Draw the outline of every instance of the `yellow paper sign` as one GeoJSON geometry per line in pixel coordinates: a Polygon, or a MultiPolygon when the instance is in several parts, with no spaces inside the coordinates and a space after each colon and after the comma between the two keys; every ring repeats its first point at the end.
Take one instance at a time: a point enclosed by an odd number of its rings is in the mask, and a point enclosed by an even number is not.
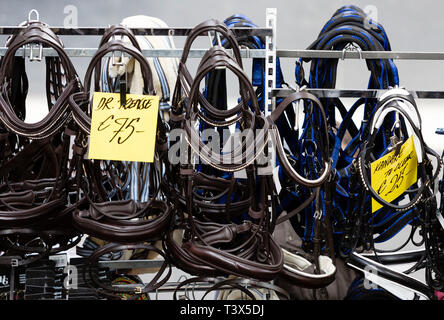
{"type": "Polygon", "coordinates": [[[92,112],[91,127],[88,157],[92,159],[147,162],[153,162],[156,138],[157,123],[159,102],[159,97],[155,96],[128,94],[126,96],[126,105],[120,106],[120,93],[111,93],[95,92],[93,98],[93,107],[92,112]]]}
{"type": "MultiPolygon", "coordinates": [[[[395,155],[395,150],[377,160],[371,163],[371,186],[381,198],[388,202],[390,202],[402,195],[407,189],[417,181],[417,158],[412,135],[400,148],[399,155],[395,155]]],[[[374,199],[372,199],[372,213],[378,210],[383,206],[374,199]]]]}

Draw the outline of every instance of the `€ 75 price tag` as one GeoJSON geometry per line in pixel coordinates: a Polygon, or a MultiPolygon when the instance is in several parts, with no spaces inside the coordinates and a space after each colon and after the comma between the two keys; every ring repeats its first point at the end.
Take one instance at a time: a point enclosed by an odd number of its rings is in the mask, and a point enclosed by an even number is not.
{"type": "Polygon", "coordinates": [[[126,96],[126,103],[123,107],[120,102],[120,93],[113,93],[95,92],[93,98],[90,138],[88,157],[92,159],[147,162],[154,162],[154,157],[159,101],[159,97],[155,96],[128,94],[126,96]]]}

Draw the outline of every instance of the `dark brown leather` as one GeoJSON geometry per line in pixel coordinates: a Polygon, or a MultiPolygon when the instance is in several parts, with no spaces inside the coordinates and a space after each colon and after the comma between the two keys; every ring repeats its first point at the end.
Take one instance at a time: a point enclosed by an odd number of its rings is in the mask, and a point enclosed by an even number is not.
{"type": "MultiPolygon", "coordinates": [[[[89,114],[87,106],[90,102],[90,93],[91,79],[93,71],[99,68],[98,72],[100,72],[100,61],[108,52],[118,51],[128,53],[140,63],[142,75],[144,80],[144,94],[151,95],[156,95],[152,80],[152,73],[147,61],[138,49],[132,45],[120,40],[112,40],[101,45],[93,57],[89,65],[85,74],[84,85],[84,91],[74,94],[69,97],[69,100],[74,119],[81,129],[87,134],[89,134],[91,123],[91,115],[89,114]]],[[[106,36],[111,36],[108,32],[106,36]]]]}
{"type": "MultiPolygon", "coordinates": [[[[159,200],[160,182],[155,181],[162,178],[158,163],[146,164],[149,168],[149,184],[158,191],[149,194],[149,201],[144,202],[125,198],[122,191],[116,186],[117,180],[127,179],[131,169],[122,162],[116,161],[85,160],[83,156],[87,148],[86,138],[90,131],[91,121],[89,112],[91,79],[93,72],[96,71],[96,75],[100,75],[101,59],[108,53],[116,51],[124,52],[132,56],[140,64],[144,83],[144,94],[155,95],[151,70],[147,61],[140,51],[140,47],[131,31],[123,26],[114,26],[106,31],[100,42],[100,46],[90,62],[85,75],[84,90],[69,97],[74,120],[79,128],[78,139],[73,148],[75,155],[72,165],[76,171],[78,182],[78,188],[84,193],[85,205],[81,208],[77,208],[73,214],[73,223],[78,230],[103,240],[120,243],[135,243],[162,239],[164,231],[169,227],[172,214],[170,207],[165,200],[159,200]],[[109,183],[116,194],[113,199],[109,199],[109,190],[105,190],[105,182],[109,183]],[[129,37],[132,44],[120,40],[114,39],[113,35],[124,35],[129,37]]],[[[158,146],[164,144],[162,119],[158,119],[158,127],[156,157],[163,159],[168,150],[163,147],[161,151],[158,146]]],[[[101,80],[96,77],[95,81],[101,80]]]]}
{"type": "Polygon", "coordinates": [[[62,46],[50,29],[43,24],[38,22],[34,22],[18,34],[12,37],[8,43],[8,48],[2,60],[0,71],[0,85],[1,89],[0,100],[0,119],[7,128],[15,133],[29,138],[42,139],[52,136],[65,124],[69,116],[68,97],[79,89],[80,83],[74,68],[69,58],[64,51],[62,46]],[[66,75],[66,86],[61,94],[56,101],[51,107],[48,114],[41,121],[34,123],[26,123],[22,120],[18,118],[10,102],[8,93],[10,82],[9,80],[12,75],[13,60],[15,55],[16,50],[29,43],[40,43],[56,50],[59,56],[58,62],[61,64],[66,75]]]}
{"type": "Polygon", "coordinates": [[[275,278],[277,274],[281,271],[283,263],[282,251],[272,237],[270,237],[270,257],[269,264],[262,263],[246,259],[239,258],[239,257],[214,248],[210,246],[201,245],[194,242],[188,242],[184,244],[184,249],[188,251],[193,256],[202,263],[209,265],[217,269],[222,270],[229,274],[237,275],[242,277],[246,277],[263,280],[271,280],[275,278]]]}
{"type": "MultiPolygon", "coordinates": [[[[183,125],[188,135],[191,145],[199,146],[199,156],[206,162],[208,162],[220,170],[235,171],[244,168],[248,165],[247,161],[251,161],[255,159],[258,153],[257,149],[262,150],[268,142],[268,132],[266,122],[260,117],[261,113],[256,99],[254,90],[247,76],[222,47],[212,47],[207,52],[205,56],[205,62],[200,64],[195,78],[191,87],[183,125]],[[232,71],[239,78],[241,98],[243,102],[242,112],[239,117],[229,121],[221,123],[212,119],[211,120],[198,109],[198,91],[200,81],[212,70],[219,67],[225,67],[232,71]],[[225,126],[239,121],[241,129],[247,130],[251,129],[248,133],[248,137],[242,141],[242,145],[229,153],[223,155],[215,153],[213,150],[205,152],[208,149],[194,130],[191,125],[198,117],[212,125],[225,126]],[[247,107],[249,101],[251,101],[254,114],[247,107]],[[262,123],[261,128],[255,125],[261,121],[262,123]],[[252,143],[258,140],[262,144],[252,143]]],[[[205,108],[205,113],[209,110],[205,108]]],[[[215,107],[212,112],[216,112],[215,107]]],[[[230,117],[235,114],[229,114],[230,117]]]]}
{"type": "Polygon", "coordinates": [[[83,232],[101,239],[111,241],[118,241],[121,243],[132,243],[157,240],[161,238],[164,230],[169,226],[171,215],[169,206],[165,202],[153,200],[151,203],[136,203],[132,200],[124,200],[101,203],[91,203],[90,207],[86,210],[74,212],[73,217],[74,225],[79,228],[83,232]],[[107,217],[109,211],[120,215],[119,219],[114,215],[107,217]],[[136,221],[131,221],[131,217],[138,218],[136,221]],[[149,220],[148,216],[156,216],[149,220]]]}
{"type": "MultiPolygon", "coordinates": [[[[0,104],[0,119],[2,126],[2,137],[5,147],[2,151],[0,166],[0,207],[1,233],[5,235],[3,228],[7,228],[13,232],[6,233],[11,240],[21,232],[19,228],[28,228],[36,234],[41,234],[42,230],[57,232],[66,227],[66,218],[70,208],[67,199],[66,177],[63,172],[67,165],[67,156],[69,145],[69,137],[63,136],[63,127],[68,124],[70,117],[67,98],[72,93],[79,90],[80,84],[75,70],[69,58],[64,51],[62,42],[51,30],[47,25],[41,22],[31,22],[17,33],[10,38],[7,44],[7,49],[0,68],[1,83],[0,104]],[[13,84],[11,80],[14,76],[14,61],[16,51],[23,46],[31,43],[53,48],[58,53],[58,57],[46,58],[47,76],[46,81],[47,89],[48,113],[43,120],[36,123],[26,123],[17,115],[15,101],[10,99],[10,90],[13,84]]],[[[24,248],[22,240],[16,240],[19,247],[24,248]]],[[[25,102],[26,96],[25,90],[20,98],[25,102]]],[[[73,237],[67,232],[67,239],[73,237]]]]}
{"type": "MultiPolygon", "coordinates": [[[[234,35],[230,29],[224,24],[214,19],[210,19],[201,23],[194,28],[189,35],[183,49],[182,57],[179,64],[178,73],[178,79],[176,82],[172,100],[172,116],[181,116],[184,110],[183,110],[181,101],[184,95],[189,96],[189,89],[193,83],[193,79],[186,65],[190,49],[195,39],[201,35],[206,35],[210,32],[215,32],[220,33],[222,37],[226,39],[230,44],[234,54],[235,60],[242,69],[242,61],[238,44],[234,35]]],[[[211,104],[200,94],[199,97],[199,102],[207,107],[211,104]]],[[[177,127],[173,120],[171,124],[172,128],[177,127]]],[[[237,110],[241,107],[238,106],[233,109],[237,110]]],[[[221,115],[225,114],[222,111],[221,115]]]]}
{"type": "MultiPolygon", "coordinates": [[[[171,267],[167,256],[160,250],[152,245],[140,244],[134,244],[122,245],[113,243],[109,243],[97,249],[87,258],[88,264],[87,270],[89,274],[89,279],[99,288],[99,292],[109,297],[120,298],[119,294],[126,293],[135,294],[129,299],[135,299],[141,295],[154,291],[166,283],[170,277],[172,273],[171,267]],[[100,280],[97,274],[93,272],[93,268],[96,267],[100,257],[110,252],[114,252],[126,250],[132,250],[135,249],[141,249],[155,252],[164,258],[164,262],[157,273],[149,283],[142,285],[138,288],[120,288],[107,285],[100,280]],[[165,270],[168,270],[163,278],[161,278],[165,270]]],[[[86,280],[85,273],[84,275],[83,275],[86,280]]]]}
{"type": "Polygon", "coordinates": [[[173,234],[176,229],[183,233],[183,230],[180,226],[176,228],[173,228],[168,232],[166,234],[164,245],[165,250],[168,254],[172,263],[182,270],[190,274],[197,275],[214,276],[218,276],[225,275],[225,273],[206,264],[202,264],[199,260],[190,255],[190,253],[181,246],[183,245],[178,243],[173,239],[173,234]]]}
{"type": "Polygon", "coordinates": [[[190,147],[197,146],[197,150],[192,149],[202,158],[205,167],[214,172],[227,171],[231,173],[245,169],[247,176],[247,180],[226,179],[204,172],[197,172],[192,165],[186,164],[171,167],[164,186],[167,195],[175,205],[177,219],[166,239],[166,247],[172,256],[173,263],[194,275],[224,274],[266,280],[271,280],[279,273],[283,264],[282,252],[271,236],[270,216],[268,200],[269,188],[269,177],[257,177],[255,158],[268,142],[266,130],[261,130],[256,136],[256,129],[266,129],[268,126],[259,108],[255,92],[250,81],[242,69],[238,44],[232,33],[216,21],[210,20],[199,25],[192,31],[185,44],[178,75],[172,107],[171,128],[185,128],[185,138],[190,147]],[[208,102],[199,91],[199,84],[209,72],[219,67],[228,68],[239,80],[241,102],[230,110],[220,110],[208,102]],[[224,155],[213,150],[206,152],[198,132],[191,123],[196,120],[200,120],[214,127],[226,127],[237,122],[240,130],[251,129],[250,138],[262,138],[257,148],[251,143],[242,142],[242,147],[224,155]],[[187,57],[192,43],[198,35],[212,31],[221,32],[232,45],[235,58],[231,57],[226,49],[216,46],[209,49],[200,62],[195,77],[191,76],[186,66],[187,57]],[[184,230],[183,244],[177,244],[170,234],[177,229],[184,230]],[[234,193],[240,198],[232,201],[234,193]],[[238,219],[249,219],[242,222],[238,219]]]}

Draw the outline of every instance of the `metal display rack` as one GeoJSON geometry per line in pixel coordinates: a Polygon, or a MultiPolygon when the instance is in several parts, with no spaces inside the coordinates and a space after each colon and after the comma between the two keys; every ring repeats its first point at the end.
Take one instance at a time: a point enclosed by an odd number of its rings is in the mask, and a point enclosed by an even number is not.
{"type": "MultiPolygon", "coordinates": [[[[230,29],[235,35],[242,36],[260,36],[265,38],[266,45],[266,49],[257,49],[241,48],[241,58],[266,58],[266,80],[267,84],[266,89],[266,101],[269,101],[267,115],[273,107],[274,99],[272,92],[275,87],[275,74],[276,44],[275,40],[276,28],[276,8],[266,8],[266,28],[257,28],[235,27],[230,29]]],[[[124,269],[136,269],[140,268],[157,269],[161,267],[163,259],[154,259],[152,260],[129,260],[99,261],[97,266],[108,268],[111,270],[124,269]]],[[[188,36],[193,28],[173,27],[166,28],[130,28],[134,35],[139,36],[188,36]]],[[[49,26],[56,35],[63,36],[102,36],[108,27],[80,27],[76,28],[56,27],[49,26]]],[[[16,50],[15,55],[25,57],[29,55],[30,60],[41,60],[41,58],[48,56],[57,56],[57,52],[51,48],[38,48],[39,55],[37,59],[31,52],[34,47],[28,46],[16,50]]],[[[181,58],[183,49],[143,49],[142,54],[146,57],[162,57],[181,58]]],[[[92,57],[96,52],[98,48],[63,48],[69,57],[82,58],[92,57]]],[[[15,26],[0,26],[0,35],[8,36],[16,33],[25,27],[15,26]]],[[[168,292],[175,291],[180,282],[168,282],[153,293],[157,295],[158,292],[168,292]]],[[[193,58],[202,58],[206,52],[206,49],[191,49],[189,53],[188,57],[193,58]]],[[[14,279],[14,273],[20,259],[20,257],[2,257],[11,261],[11,278],[14,279]]],[[[211,284],[203,283],[193,285],[193,290],[205,290],[211,288],[211,284]]],[[[32,22],[31,16],[34,12],[38,21],[39,17],[37,10],[30,10],[27,21],[32,22]]],[[[8,47],[0,47],[0,57],[4,56],[8,47]]],[[[58,267],[69,265],[69,262],[65,255],[62,260],[66,261],[58,267]]],[[[13,298],[14,283],[11,282],[10,299],[13,298]]],[[[115,285],[121,287],[141,287],[137,285],[124,284],[126,285],[115,285]]],[[[59,260],[56,256],[52,256],[51,259],[59,260]]],[[[212,36],[203,33],[201,36],[212,36]]],[[[186,286],[179,291],[187,290],[186,286]]],[[[112,56],[111,52],[105,56],[112,56]]],[[[123,56],[128,56],[125,52],[123,56]]],[[[229,52],[233,52],[230,48],[229,52]]]]}
{"type": "MultiPolygon", "coordinates": [[[[416,60],[439,61],[444,60],[444,52],[418,52],[396,51],[366,51],[356,50],[356,46],[349,49],[345,49],[341,51],[333,50],[276,50],[277,56],[283,58],[312,58],[339,59],[343,60],[348,59],[359,59],[363,60],[370,59],[383,59],[406,60],[416,60]]],[[[388,90],[374,89],[355,90],[333,89],[313,89],[307,88],[306,91],[315,95],[319,98],[378,98],[388,90]]],[[[413,97],[417,99],[444,99],[444,91],[421,91],[409,90],[413,97]]],[[[295,91],[291,89],[279,89],[273,88],[272,93],[273,97],[285,97],[295,91]]]]}
{"type": "MultiPolygon", "coordinates": [[[[266,49],[251,49],[241,48],[241,57],[246,58],[265,58],[265,114],[268,115],[275,108],[276,98],[287,96],[292,93],[293,89],[282,88],[276,89],[276,58],[307,58],[346,59],[393,59],[416,60],[444,60],[444,52],[408,52],[386,51],[362,51],[351,48],[340,51],[276,49],[277,23],[277,13],[276,8],[266,8],[265,28],[229,28],[237,35],[265,36],[266,49]]],[[[350,98],[377,98],[387,90],[374,90],[310,89],[304,89],[321,98],[345,97],[350,98]]],[[[98,266],[113,269],[159,268],[164,260],[158,259],[152,260],[130,260],[100,261],[98,266]]],[[[172,27],[168,28],[130,28],[136,36],[186,36],[191,32],[191,28],[172,27]]],[[[51,27],[55,34],[66,36],[101,36],[106,31],[107,27],[81,27],[77,28],[51,27]]],[[[181,57],[183,49],[146,49],[141,52],[146,57],[181,57]]],[[[98,48],[64,48],[69,57],[92,57],[98,48]]],[[[416,98],[433,99],[444,99],[444,91],[417,91],[411,90],[411,94],[416,98]]],[[[0,26],[0,35],[11,35],[23,28],[15,26],[0,26]]],[[[202,58],[207,50],[203,49],[191,49],[189,54],[190,58],[202,58]]],[[[174,291],[178,283],[169,282],[158,291],[174,291]]],[[[57,56],[56,50],[49,48],[42,48],[42,56],[57,56]]],[[[30,52],[29,48],[22,48],[16,51],[16,55],[23,56],[30,52]]],[[[4,55],[7,49],[6,47],[0,47],[0,56],[4,55]]],[[[12,263],[12,269],[16,268],[12,263]]]]}

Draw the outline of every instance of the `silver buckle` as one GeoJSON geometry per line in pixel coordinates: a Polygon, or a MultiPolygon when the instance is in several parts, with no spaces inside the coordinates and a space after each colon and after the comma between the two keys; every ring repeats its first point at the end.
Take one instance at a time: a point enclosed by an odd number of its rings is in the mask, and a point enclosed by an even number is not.
{"type": "Polygon", "coordinates": [[[33,43],[29,44],[30,49],[29,58],[30,61],[41,61],[43,56],[43,48],[42,44],[37,44],[38,46],[38,55],[36,56],[34,56],[33,51],[35,47],[33,43]]]}

